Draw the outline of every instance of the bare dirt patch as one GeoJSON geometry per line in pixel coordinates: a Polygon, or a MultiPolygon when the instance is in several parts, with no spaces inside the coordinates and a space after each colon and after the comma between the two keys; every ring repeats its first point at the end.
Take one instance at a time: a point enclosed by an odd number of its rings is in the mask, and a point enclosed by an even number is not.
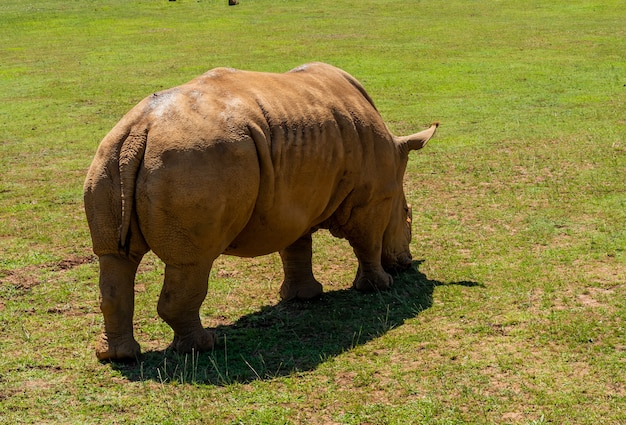
{"type": "Polygon", "coordinates": [[[14,270],[4,270],[0,271],[0,284],[11,286],[21,290],[27,290],[41,283],[39,276],[39,267],[35,266],[28,266],[14,270]]]}
{"type": "Polygon", "coordinates": [[[578,295],[577,298],[580,304],[584,307],[593,308],[602,306],[603,304],[596,299],[593,295],[584,293],[578,295]]]}
{"type": "Polygon", "coordinates": [[[621,262],[613,258],[608,258],[603,261],[598,261],[591,263],[584,263],[580,265],[581,270],[585,273],[592,282],[594,282],[603,287],[611,289],[620,286],[626,285],[626,271],[621,262]]]}
{"type": "Polygon", "coordinates": [[[33,265],[11,270],[0,270],[0,283],[6,285],[12,286],[17,289],[22,290],[28,290],[37,285],[43,283],[42,274],[47,271],[56,272],[60,272],[70,270],[81,265],[93,263],[97,261],[96,257],[92,255],[88,256],[80,256],[72,255],[58,262],[39,265],[33,265]]]}
{"type": "Polygon", "coordinates": [[[98,260],[95,256],[91,255],[92,256],[72,256],[68,258],[62,260],[50,267],[53,271],[68,270],[72,269],[81,265],[94,263],[98,260]]]}

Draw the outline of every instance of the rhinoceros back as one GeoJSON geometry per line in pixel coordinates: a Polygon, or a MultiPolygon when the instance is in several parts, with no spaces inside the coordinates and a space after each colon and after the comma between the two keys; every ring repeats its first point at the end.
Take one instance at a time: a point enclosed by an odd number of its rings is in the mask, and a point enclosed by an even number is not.
{"type": "Polygon", "coordinates": [[[101,155],[118,156],[117,165],[109,158],[91,177],[92,182],[108,174],[119,177],[119,188],[109,192],[121,198],[113,203],[121,206],[119,219],[98,221],[115,223],[119,247],[125,246],[132,225],[145,236],[151,248],[173,238],[181,243],[198,238],[197,245],[203,245],[202,237],[216,231],[222,231],[224,240],[220,245],[225,253],[246,256],[262,255],[282,249],[316,227],[341,227],[349,218],[351,209],[366,204],[396,183],[392,137],[370,98],[360,84],[347,73],[329,65],[315,63],[302,66],[284,74],[260,73],[221,68],[210,71],[183,85],[151,95],[134,108],[102,142],[101,155]],[[203,222],[211,223],[212,230],[203,228],[203,222]],[[211,217],[212,211],[219,211],[222,216],[211,217]],[[229,221],[219,226],[220,219],[229,221]]]}
{"type": "Polygon", "coordinates": [[[275,251],[277,246],[292,242],[314,227],[338,227],[345,223],[354,205],[368,203],[378,188],[395,184],[394,152],[392,137],[370,98],[360,84],[348,74],[329,65],[316,63],[300,67],[285,74],[274,74],[239,72],[224,73],[236,99],[235,103],[248,112],[234,115],[234,125],[242,131],[248,131],[257,149],[261,175],[259,192],[254,212],[246,226],[227,249],[228,253],[250,256],[258,254],[261,243],[249,241],[268,240],[267,245],[260,250],[264,253],[275,251]],[[277,234],[284,235],[279,242],[273,242],[277,234]]]}

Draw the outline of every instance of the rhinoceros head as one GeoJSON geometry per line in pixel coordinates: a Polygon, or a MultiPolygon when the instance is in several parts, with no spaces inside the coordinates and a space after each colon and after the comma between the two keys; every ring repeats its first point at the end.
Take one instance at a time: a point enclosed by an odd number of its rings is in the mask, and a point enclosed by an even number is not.
{"type": "Polygon", "coordinates": [[[421,149],[435,133],[438,123],[435,123],[429,128],[413,135],[394,138],[397,146],[400,157],[399,181],[400,183],[398,193],[394,196],[390,220],[383,237],[382,258],[381,257],[383,267],[387,270],[403,270],[409,268],[412,264],[412,257],[409,249],[412,233],[411,227],[412,221],[412,211],[410,205],[407,204],[405,195],[401,184],[408,160],[409,151],[421,149]]]}

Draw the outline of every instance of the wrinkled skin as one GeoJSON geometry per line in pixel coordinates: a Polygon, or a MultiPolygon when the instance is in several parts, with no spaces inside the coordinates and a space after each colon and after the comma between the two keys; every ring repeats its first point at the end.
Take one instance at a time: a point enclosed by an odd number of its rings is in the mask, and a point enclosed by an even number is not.
{"type": "Polygon", "coordinates": [[[321,227],[350,242],[359,264],[353,287],[363,291],[385,289],[393,283],[386,270],[408,267],[412,262],[409,250],[411,219],[401,184],[410,151],[422,148],[435,131],[436,125],[411,136],[396,137],[391,134],[364,88],[350,75],[329,65],[313,62],[283,74],[246,72],[223,68],[212,70],[184,85],[153,94],[134,107],[101,142],[84,185],[84,201],[94,249],[100,260],[101,308],[106,326],[96,353],[100,360],[135,359],[141,351],[133,336],[134,280],[137,267],[144,254],[151,250],[166,263],[164,283],[158,304],[158,313],[174,330],[173,348],[181,352],[209,350],[214,345],[215,335],[202,327],[198,311],[207,293],[207,282],[212,263],[220,254],[253,257],[278,251],[283,261],[284,279],[279,293],[283,299],[308,299],[321,295],[322,285],[314,278],[311,267],[311,234],[321,227]]]}

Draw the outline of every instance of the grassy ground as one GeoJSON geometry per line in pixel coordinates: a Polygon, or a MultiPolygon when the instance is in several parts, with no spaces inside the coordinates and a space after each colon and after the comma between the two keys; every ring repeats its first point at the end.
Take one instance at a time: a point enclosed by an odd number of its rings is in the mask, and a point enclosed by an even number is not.
{"type": "Polygon", "coordinates": [[[621,1],[363,1],[357,2],[244,0],[234,8],[221,1],[7,1],[0,8],[0,423],[166,423],[455,424],[459,423],[563,424],[626,424],[626,105],[626,14],[621,1]],[[100,139],[129,108],[149,93],[187,81],[215,65],[281,72],[311,60],[327,61],[347,70],[363,82],[392,129],[401,135],[436,120],[443,122],[436,138],[411,159],[404,184],[414,209],[414,270],[396,277],[396,286],[387,293],[363,295],[349,289],[357,265],[348,245],[321,232],[315,240],[315,271],[327,290],[321,301],[306,303],[278,303],[281,266],[276,255],[249,260],[221,257],[214,268],[202,313],[207,326],[218,328],[221,342],[214,352],[182,357],[164,350],[173,335],[154,312],[164,266],[153,256],[146,258],[137,280],[136,334],[146,354],[138,365],[101,365],[92,352],[103,322],[98,309],[97,270],[82,210],[82,180],[100,139]]]}

